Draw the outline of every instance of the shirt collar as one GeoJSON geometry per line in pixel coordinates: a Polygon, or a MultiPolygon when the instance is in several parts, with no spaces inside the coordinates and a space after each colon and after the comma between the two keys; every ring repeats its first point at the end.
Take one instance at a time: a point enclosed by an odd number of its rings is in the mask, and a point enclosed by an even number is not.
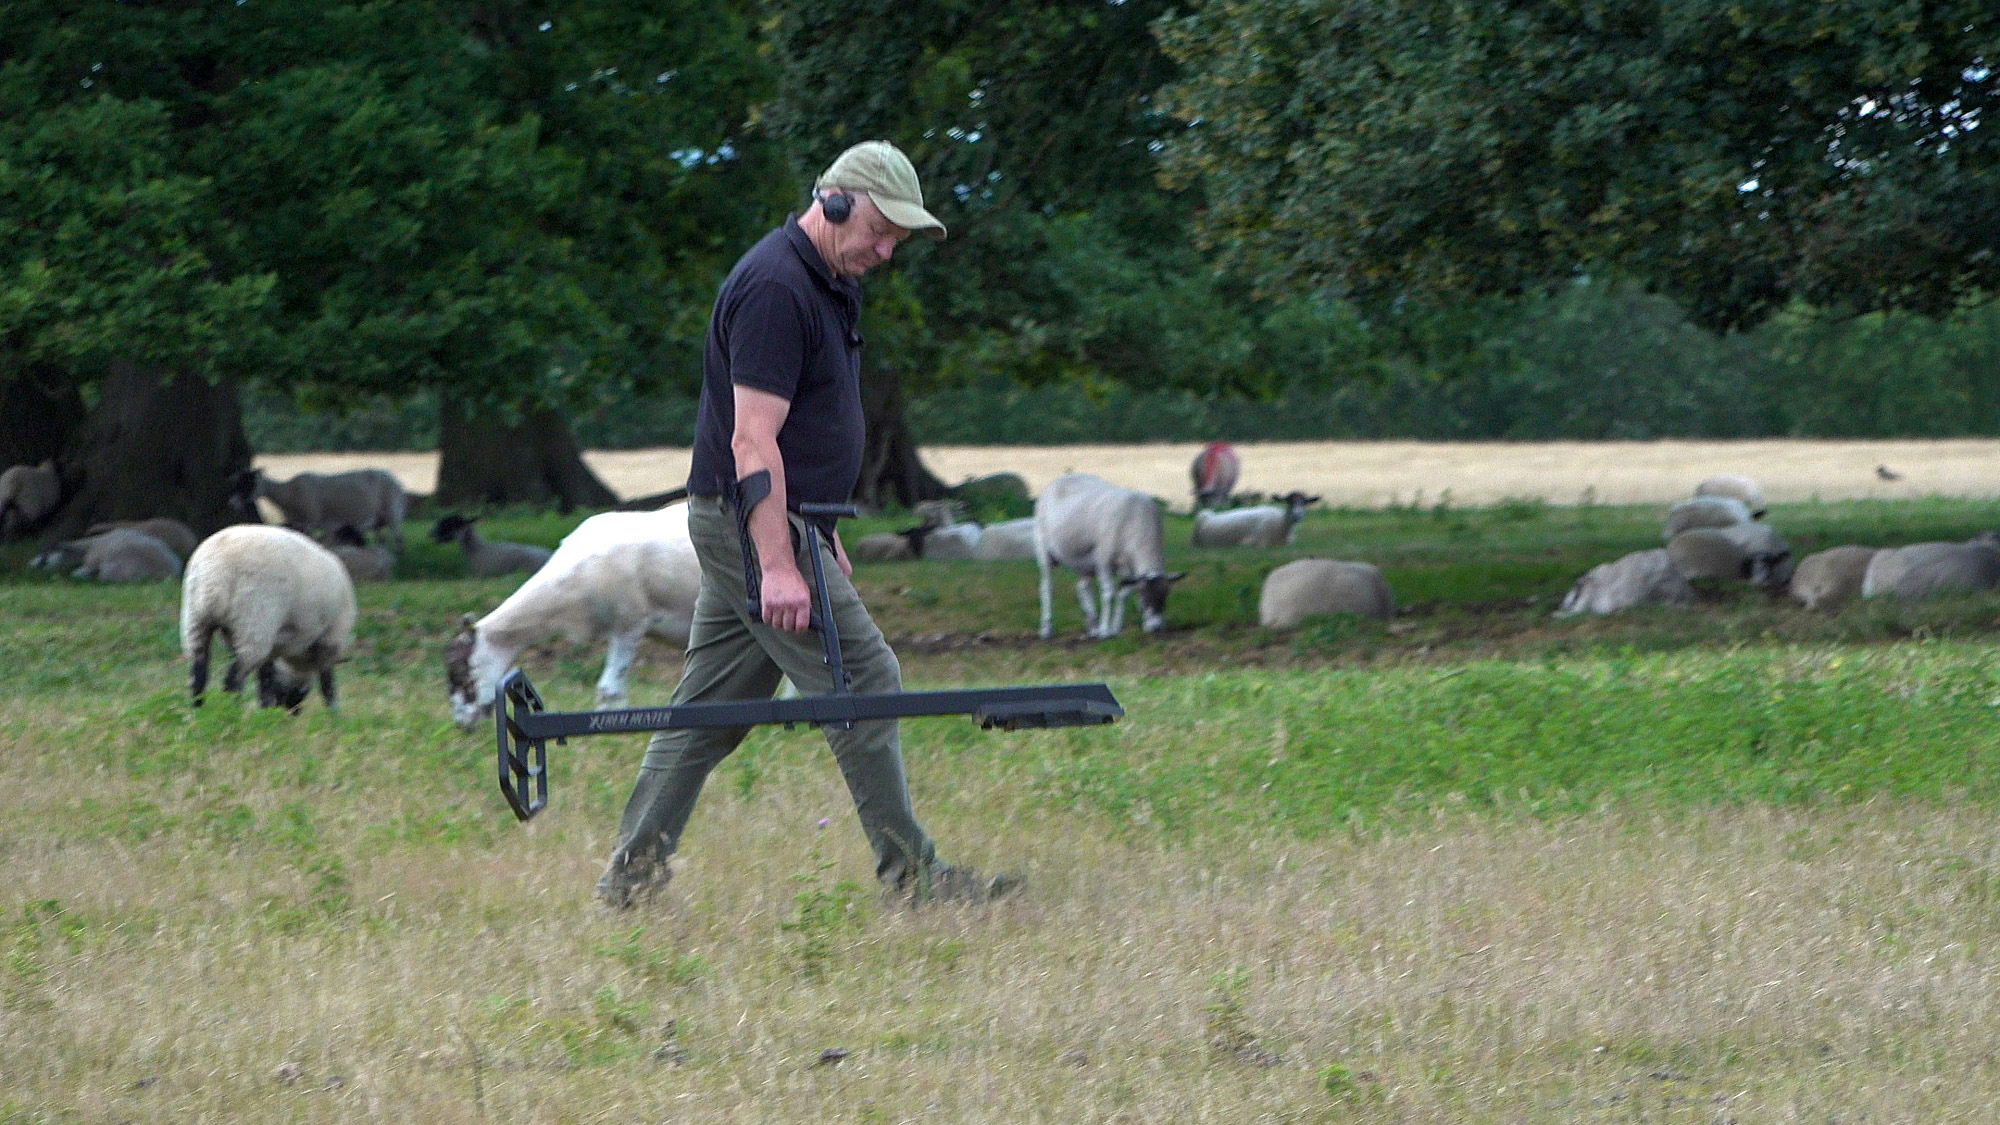
{"type": "Polygon", "coordinates": [[[812,273],[821,283],[843,295],[850,295],[858,290],[857,279],[836,277],[810,238],[798,223],[796,215],[787,215],[784,230],[794,250],[812,273]]]}

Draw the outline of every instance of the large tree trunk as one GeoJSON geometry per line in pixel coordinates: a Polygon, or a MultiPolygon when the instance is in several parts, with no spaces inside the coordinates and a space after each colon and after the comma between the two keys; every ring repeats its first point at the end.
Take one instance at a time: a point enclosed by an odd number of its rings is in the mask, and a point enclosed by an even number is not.
{"type": "Polygon", "coordinates": [[[863,464],[854,499],[858,504],[877,509],[892,503],[907,509],[923,501],[940,499],[949,495],[949,488],[924,466],[904,418],[905,402],[898,373],[885,367],[864,369],[861,388],[867,436],[863,464]]]}
{"type": "Polygon", "coordinates": [[[437,508],[520,503],[542,505],[555,504],[562,513],[577,507],[608,508],[618,504],[618,498],[583,462],[580,449],[561,414],[549,409],[524,412],[517,424],[507,425],[496,411],[467,406],[447,398],[440,411],[440,461],[433,503],[437,508]]]}
{"type": "Polygon", "coordinates": [[[250,467],[252,451],[243,430],[238,395],[232,382],[212,384],[198,377],[179,375],[163,381],[158,373],[119,363],[102,383],[100,399],[57,460],[65,499],[48,528],[50,540],[73,537],[99,521],[167,517],[179,520],[203,536],[234,521],[227,503],[231,476],[250,467]]]}
{"type": "Polygon", "coordinates": [[[87,410],[73,380],[65,373],[45,365],[27,365],[17,369],[0,369],[0,469],[17,464],[35,465],[58,456],[86,417],[87,410]]]}

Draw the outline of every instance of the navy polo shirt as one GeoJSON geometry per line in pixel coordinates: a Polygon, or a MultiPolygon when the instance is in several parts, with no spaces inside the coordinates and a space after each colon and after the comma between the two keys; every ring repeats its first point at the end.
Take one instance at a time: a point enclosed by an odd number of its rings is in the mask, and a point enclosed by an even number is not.
{"type": "Polygon", "coordinates": [[[688,492],[695,495],[726,496],[738,478],[731,446],[734,423],[733,385],[740,384],[784,397],[792,406],[776,440],[786,476],[788,505],[847,502],[853,493],[863,460],[864,420],[859,387],[859,361],[863,342],[857,328],[861,288],[853,278],[835,278],[794,217],[759,241],[738,261],[721,287],[709,320],[688,492]]]}

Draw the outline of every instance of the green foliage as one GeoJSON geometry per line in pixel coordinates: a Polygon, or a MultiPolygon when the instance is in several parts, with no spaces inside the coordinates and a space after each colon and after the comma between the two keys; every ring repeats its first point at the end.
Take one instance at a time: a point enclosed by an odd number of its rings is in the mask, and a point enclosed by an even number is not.
{"type": "Polygon", "coordinates": [[[718,272],[761,216],[765,161],[743,130],[768,81],[743,5],[557,3],[534,9],[468,9],[425,3],[323,5],[295,0],[169,8],[11,0],[0,17],[20,31],[0,74],[0,340],[9,353],[45,361],[82,383],[115,360],[238,378],[334,408],[446,386],[461,400],[585,405],[604,388],[679,388],[718,272]]]}
{"type": "Polygon", "coordinates": [[[1682,299],[1702,324],[1752,325],[1796,297],[1821,305],[1948,312],[1966,292],[1993,289],[2000,270],[1983,235],[2000,221],[2000,175],[1990,130],[1975,126],[1995,95],[1996,26],[1981,3],[1961,2],[1888,9],[1873,1],[1663,6],[1651,3],[1462,5],[1430,0],[1353,5],[1324,0],[1252,0],[1199,7],[1160,22],[1163,45],[1185,72],[1165,100],[1187,127],[1168,147],[1168,171],[1180,181],[1204,184],[1212,204],[1204,228],[1229,257],[1272,287],[1333,285],[1371,299],[1418,293],[1516,293],[1589,272],[1627,272],[1682,299]]]}
{"type": "Polygon", "coordinates": [[[829,879],[827,873],[837,866],[831,861],[822,859],[816,845],[809,855],[812,870],[794,874],[793,879],[803,885],[794,897],[794,914],[779,924],[780,930],[792,936],[801,973],[808,979],[819,979],[827,973],[839,953],[841,937],[857,928],[860,922],[859,907],[862,891],[860,885],[848,879],[829,879]]]}

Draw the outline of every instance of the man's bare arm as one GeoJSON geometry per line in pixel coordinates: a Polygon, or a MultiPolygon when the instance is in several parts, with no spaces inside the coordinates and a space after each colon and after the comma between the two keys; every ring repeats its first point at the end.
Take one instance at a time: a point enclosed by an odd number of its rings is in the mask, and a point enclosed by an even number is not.
{"type": "Polygon", "coordinates": [[[761,595],[764,622],[778,628],[801,633],[808,628],[812,596],[794,558],[787,515],[787,484],[776,436],[789,414],[790,401],[772,393],[740,385],[734,386],[735,425],[731,446],[739,481],[762,469],[770,471],[772,492],[749,513],[749,526],[761,569],[761,595]]]}

